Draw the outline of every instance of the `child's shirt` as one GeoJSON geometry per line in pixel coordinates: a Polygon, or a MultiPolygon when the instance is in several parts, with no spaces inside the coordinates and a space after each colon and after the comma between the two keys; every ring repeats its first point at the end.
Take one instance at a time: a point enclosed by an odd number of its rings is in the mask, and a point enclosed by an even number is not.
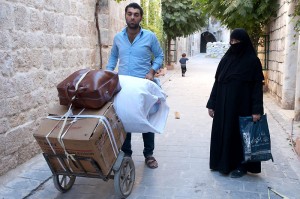
{"type": "Polygon", "coordinates": [[[187,59],[189,58],[183,57],[178,61],[182,64],[186,64],[186,61],[190,59],[187,59]]]}

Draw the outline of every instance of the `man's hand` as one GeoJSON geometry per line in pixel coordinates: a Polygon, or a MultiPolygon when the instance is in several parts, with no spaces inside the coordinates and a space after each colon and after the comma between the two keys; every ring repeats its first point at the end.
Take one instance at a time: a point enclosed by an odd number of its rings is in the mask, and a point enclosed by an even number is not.
{"type": "Polygon", "coordinates": [[[154,78],[155,72],[153,69],[150,69],[149,73],[146,75],[145,79],[151,80],[151,82],[154,78]]]}

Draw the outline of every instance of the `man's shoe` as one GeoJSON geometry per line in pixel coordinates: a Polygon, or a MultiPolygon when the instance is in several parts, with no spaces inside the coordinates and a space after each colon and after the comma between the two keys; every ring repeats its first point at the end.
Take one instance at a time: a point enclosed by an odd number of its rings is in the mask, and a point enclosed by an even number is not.
{"type": "Polygon", "coordinates": [[[156,160],[153,156],[147,156],[149,157],[145,158],[145,163],[149,168],[154,169],[158,167],[158,164],[156,160]]]}

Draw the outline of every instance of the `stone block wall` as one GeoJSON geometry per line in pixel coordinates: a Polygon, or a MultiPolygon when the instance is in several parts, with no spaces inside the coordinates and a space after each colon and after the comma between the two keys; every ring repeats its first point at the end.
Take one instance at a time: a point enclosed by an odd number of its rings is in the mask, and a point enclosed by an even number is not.
{"type": "MultiPolygon", "coordinates": [[[[47,115],[47,106],[58,102],[56,86],[59,82],[78,69],[87,68],[99,68],[99,48],[94,14],[95,10],[96,0],[30,0],[26,1],[18,0],[0,0],[0,116],[0,176],[6,172],[29,159],[41,151],[33,138],[33,134],[39,126],[41,118],[47,115]]],[[[102,42],[106,48],[103,55],[105,63],[109,53],[113,35],[124,26],[124,6],[128,1],[119,4],[112,0],[100,0],[99,22],[102,42]]]]}
{"type": "MultiPolygon", "coordinates": [[[[191,48],[190,56],[192,56],[196,55],[200,53],[200,44],[201,32],[197,32],[190,36],[191,48]]],[[[181,57],[180,55],[179,59],[181,57]]]]}
{"type": "Polygon", "coordinates": [[[277,100],[277,101],[281,101],[282,97],[283,78],[284,68],[284,64],[286,46],[285,46],[287,19],[287,14],[288,2],[283,0],[279,0],[280,8],[278,11],[277,16],[270,24],[269,26],[270,42],[269,51],[268,74],[268,78],[267,82],[269,91],[277,100]]]}
{"type": "Polygon", "coordinates": [[[295,8],[295,1],[290,2],[282,0],[278,0],[278,4],[280,5],[279,9],[277,12],[277,17],[273,19],[269,25],[268,30],[269,28],[270,42],[269,60],[268,80],[267,82],[269,90],[275,97],[279,103],[282,108],[292,110],[294,109],[296,101],[295,100],[296,87],[297,73],[297,62],[295,61],[299,55],[298,46],[298,41],[299,33],[294,30],[296,24],[296,20],[291,16],[294,12],[295,8]]]}

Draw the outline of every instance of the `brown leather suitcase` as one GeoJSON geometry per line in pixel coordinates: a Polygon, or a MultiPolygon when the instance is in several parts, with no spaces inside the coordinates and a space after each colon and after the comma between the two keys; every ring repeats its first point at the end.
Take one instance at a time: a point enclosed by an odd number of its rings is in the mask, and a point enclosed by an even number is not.
{"type": "Polygon", "coordinates": [[[104,70],[98,70],[82,69],[75,72],[68,77],[60,83],[57,86],[59,100],[61,105],[66,105],[68,106],[72,104],[72,106],[80,108],[100,108],[108,102],[115,94],[121,90],[118,74],[116,72],[104,70]]]}

